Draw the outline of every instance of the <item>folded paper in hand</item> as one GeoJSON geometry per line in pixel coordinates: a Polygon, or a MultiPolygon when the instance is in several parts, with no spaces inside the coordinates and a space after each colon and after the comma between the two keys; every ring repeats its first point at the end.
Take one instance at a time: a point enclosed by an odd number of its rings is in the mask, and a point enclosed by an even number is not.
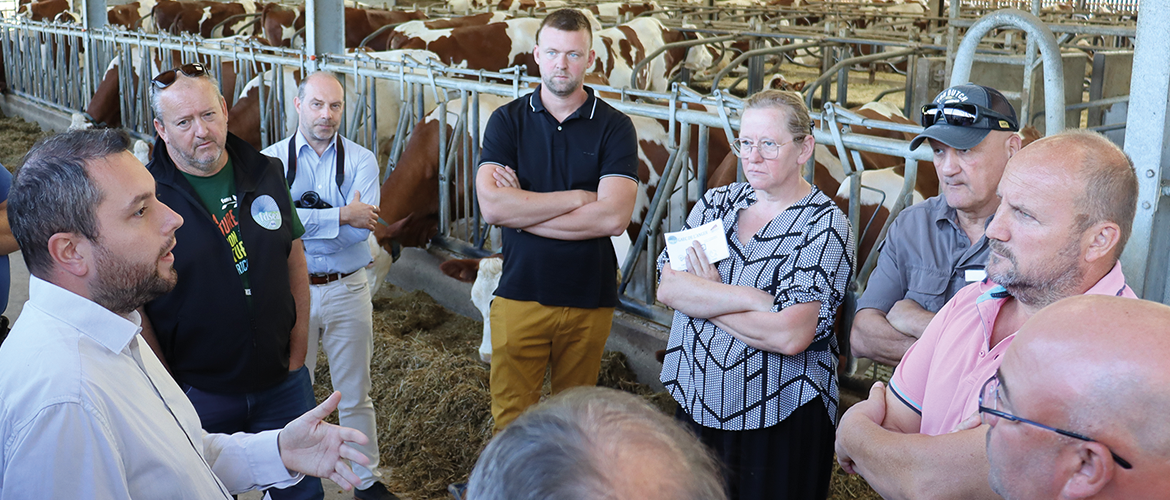
{"type": "Polygon", "coordinates": [[[729,249],[722,220],[718,219],[711,222],[691,229],[665,234],[666,245],[671,268],[676,271],[687,271],[687,249],[692,246],[692,242],[698,241],[702,247],[709,263],[715,263],[730,256],[729,249]]]}

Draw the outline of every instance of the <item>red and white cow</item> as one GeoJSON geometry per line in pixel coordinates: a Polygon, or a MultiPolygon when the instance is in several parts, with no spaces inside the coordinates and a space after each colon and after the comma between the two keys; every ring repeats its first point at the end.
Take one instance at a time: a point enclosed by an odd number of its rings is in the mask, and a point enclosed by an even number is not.
{"type": "Polygon", "coordinates": [[[662,9],[656,1],[651,0],[644,2],[637,3],[631,2],[607,2],[594,4],[587,7],[596,15],[609,19],[620,18],[627,16],[636,17],[648,12],[658,11],[662,9]]]}
{"type": "Polygon", "coordinates": [[[130,30],[136,30],[140,28],[149,33],[155,32],[155,23],[141,23],[142,19],[150,15],[155,5],[155,0],[140,0],[120,5],[115,5],[110,7],[107,12],[107,23],[114,26],[120,26],[130,30]]]}
{"type": "MultiPolygon", "coordinates": [[[[403,23],[428,18],[424,11],[391,10],[368,8],[346,7],[344,12],[345,34],[345,48],[350,49],[359,47],[364,39],[386,25],[403,23]]],[[[270,46],[300,48],[303,44],[303,37],[295,39],[294,34],[305,27],[305,5],[293,6],[273,3],[262,6],[260,20],[264,37],[270,46]]],[[[388,46],[389,33],[385,33],[371,40],[367,46],[377,49],[383,49],[388,46]]]]}
{"type": "MultiPolygon", "coordinates": [[[[500,11],[463,16],[446,19],[418,20],[405,22],[396,27],[390,35],[386,49],[404,46],[413,38],[423,39],[434,30],[438,30],[472,26],[479,26],[502,22],[509,18],[509,13],[500,11]]],[[[370,47],[376,49],[381,49],[381,47],[370,47]]]]}
{"type": "MultiPolygon", "coordinates": [[[[605,75],[614,87],[629,87],[635,65],[648,55],[666,44],[686,40],[687,36],[680,31],[667,28],[656,18],[641,17],[612,28],[594,32],[593,48],[597,57],[591,71],[605,75]]],[[[685,62],[695,69],[706,69],[715,61],[707,48],[700,47],[692,50],[685,48],[672,49],[661,55],[642,68],[636,79],[637,88],[662,92],[669,90],[668,81],[685,62]]]]}
{"type": "Polygon", "coordinates": [[[185,33],[198,34],[205,38],[216,38],[236,35],[251,22],[245,19],[223,26],[213,34],[213,28],[231,17],[256,12],[256,4],[251,0],[242,0],[238,2],[222,2],[207,0],[158,0],[153,9],[155,26],[159,32],[168,32],[175,35],[185,33]]]}
{"type": "Polygon", "coordinates": [[[416,30],[415,35],[398,37],[393,40],[391,49],[423,49],[436,53],[442,62],[453,67],[497,71],[516,65],[526,65],[530,75],[539,75],[539,70],[532,55],[536,42],[536,36],[541,20],[532,18],[522,18],[476,26],[466,26],[450,28],[416,30]]]}
{"type": "Polygon", "coordinates": [[[36,21],[53,22],[51,21],[80,23],[81,19],[74,11],[72,0],[42,0],[34,2],[21,4],[17,8],[15,15],[22,17],[27,17],[31,20],[36,21]]]}
{"type": "Polygon", "coordinates": [[[302,48],[304,42],[303,37],[299,38],[294,37],[294,33],[305,28],[304,6],[297,7],[275,3],[267,3],[261,10],[261,19],[262,37],[269,46],[280,47],[302,48]]]}
{"type": "Polygon", "coordinates": [[[508,11],[513,12],[533,10],[551,10],[566,6],[567,2],[559,0],[449,0],[447,4],[449,11],[461,13],[473,10],[481,10],[508,11]]]}

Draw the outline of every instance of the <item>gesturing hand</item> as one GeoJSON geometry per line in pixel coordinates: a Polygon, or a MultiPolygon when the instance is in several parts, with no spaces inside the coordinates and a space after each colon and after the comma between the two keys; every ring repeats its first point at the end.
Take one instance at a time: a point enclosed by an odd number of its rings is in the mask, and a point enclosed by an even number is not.
{"type": "Polygon", "coordinates": [[[308,475],[330,479],[347,491],[360,484],[360,480],[345,460],[350,460],[366,466],[370,459],[345,442],[352,442],[365,445],[368,441],[367,437],[360,431],[327,423],[322,420],[334,411],[341,398],[341,393],[335,391],[323,403],[286,425],[278,435],[278,444],[282,461],[287,469],[308,475]]]}
{"type": "Polygon", "coordinates": [[[378,220],[379,207],[361,202],[361,198],[360,192],[355,192],[355,196],[353,201],[347,205],[340,208],[339,217],[340,224],[349,225],[356,228],[361,229],[373,230],[378,220]]]}

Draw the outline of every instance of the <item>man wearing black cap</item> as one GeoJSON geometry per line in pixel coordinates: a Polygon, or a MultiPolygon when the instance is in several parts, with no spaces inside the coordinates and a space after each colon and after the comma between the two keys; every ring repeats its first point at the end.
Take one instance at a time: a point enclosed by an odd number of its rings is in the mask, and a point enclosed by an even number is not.
{"type": "Polygon", "coordinates": [[[939,181],[940,194],[904,210],[891,226],[875,268],[860,300],[851,335],[852,354],[895,366],[938,311],[959,289],[986,276],[984,268],[990,250],[983,229],[999,204],[996,188],[1008,159],[1022,147],[1015,110],[1001,93],[989,87],[967,84],[946,89],[924,108],[921,118],[926,129],[911,142],[911,150],[929,140],[939,181]]]}

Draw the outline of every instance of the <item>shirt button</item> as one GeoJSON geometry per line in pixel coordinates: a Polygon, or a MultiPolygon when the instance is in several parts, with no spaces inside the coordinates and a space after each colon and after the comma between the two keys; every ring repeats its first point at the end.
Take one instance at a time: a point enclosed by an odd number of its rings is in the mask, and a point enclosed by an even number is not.
{"type": "Polygon", "coordinates": [[[562,129],[562,126],[558,126],[557,129],[559,131],[563,130],[562,129]]]}

